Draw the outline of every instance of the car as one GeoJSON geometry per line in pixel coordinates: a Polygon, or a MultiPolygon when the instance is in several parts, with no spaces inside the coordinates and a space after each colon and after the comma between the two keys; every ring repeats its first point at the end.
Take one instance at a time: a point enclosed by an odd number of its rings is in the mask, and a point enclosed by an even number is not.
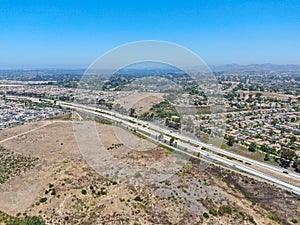
{"type": "Polygon", "coordinates": [[[284,174],[289,174],[288,171],[283,171],[284,174]]]}

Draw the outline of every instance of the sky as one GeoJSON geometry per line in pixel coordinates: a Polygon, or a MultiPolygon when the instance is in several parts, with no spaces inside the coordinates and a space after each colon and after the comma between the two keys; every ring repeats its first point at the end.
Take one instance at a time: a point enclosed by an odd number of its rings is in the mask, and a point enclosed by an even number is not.
{"type": "Polygon", "coordinates": [[[9,68],[84,68],[91,64],[95,59],[111,49],[129,42],[145,40],[159,40],[172,42],[185,47],[196,53],[209,65],[266,63],[283,64],[300,64],[300,0],[254,0],[250,1],[236,0],[172,0],[153,0],[149,1],[135,0],[120,1],[116,0],[88,0],[84,1],[68,0],[0,0],[0,69],[9,68]]]}

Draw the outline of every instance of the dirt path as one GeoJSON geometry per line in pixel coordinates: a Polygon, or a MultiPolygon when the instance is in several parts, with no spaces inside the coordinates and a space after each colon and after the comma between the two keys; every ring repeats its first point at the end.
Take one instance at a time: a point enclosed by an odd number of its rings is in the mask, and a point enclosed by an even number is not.
{"type": "Polygon", "coordinates": [[[27,131],[10,137],[2,140],[1,139],[0,143],[3,143],[12,139],[17,138],[25,134],[27,134],[35,131],[45,127],[51,124],[58,123],[58,122],[60,123],[65,122],[69,123],[69,121],[47,121],[45,125],[44,123],[43,125],[27,131]]]}

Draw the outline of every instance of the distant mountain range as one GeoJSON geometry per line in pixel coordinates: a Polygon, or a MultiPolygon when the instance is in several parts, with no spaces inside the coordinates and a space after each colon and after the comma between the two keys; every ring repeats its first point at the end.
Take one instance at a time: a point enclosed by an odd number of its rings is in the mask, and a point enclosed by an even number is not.
{"type": "Polygon", "coordinates": [[[221,66],[210,65],[211,70],[215,72],[246,72],[250,71],[257,72],[268,72],[273,71],[282,72],[289,71],[300,72],[300,65],[295,65],[291,64],[285,65],[272,64],[266,63],[268,64],[253,64],[243,65],[235,64],[219,65],[221,66]]]}

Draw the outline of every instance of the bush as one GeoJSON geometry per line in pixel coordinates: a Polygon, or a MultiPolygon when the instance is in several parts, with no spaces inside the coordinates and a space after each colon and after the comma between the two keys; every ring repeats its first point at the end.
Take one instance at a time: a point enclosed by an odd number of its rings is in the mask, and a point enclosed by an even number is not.
{"type": "Polygon", "coordinates": [[[268,218],[272,220],[277,221],[277,216],[271,213],[267,215],[268,218]]]}
{"type": "Polygon", "coordinates": [[[232,214],[232,210],[230,206],[228,205],[223,205],[225,206],[221,206],[218,211],[219,215],[230,214],[232,214]]]}
{"type": "Polygon", "coordinates": [[[139,196],[137,196],[133,199],[136,201],[142,202],[143,201],[141,197],[139,196]]]}
{"type": "Polygon", "coordinates": [[[253,198],[253,194],[251,193],[246,193],[244,194],[246,199],[252,199],[253,198]]]}
{"type": "Polygon", "coordinates": [[[97,194],[100,196],[101,195],[107,195],[107,191],[103,188],[102,187],[100,192],[99,190],[97,194]]]}
{"type": "Polygon", "coordinates": [[[203,215],[204,218],[209,218],[209,214],[206,212],[204,212],[203,215]]]}
{"type": "Polygon", "coordinates": [[[294,218],[290,221],[295,224],[299,222],[298,221],[296,218],[294,218]]]}
{"type": "Polygon", "coordinates": [[[42,225],[46,224],[41,220],[42,219],[36,216],[32,216],[34,217],[27,217],[23,220],[21,224],[32,225],[42,225]]]}
{"type": "Polygon", "coordinates": [[[43,198],[42,199],[41,197],[40,202],[43,203],[47,201],[47,198],[45,197],[43,198]]]}
{"type": "Polygon", "coordinates": [[[257,224],[252,216],[249,218],[249,220],[251,223],[256,225],[257,224]]]}
{"type": "Polygon", "coordinates": [[[217,211],[213,208],[210,208],[209,213],[214,216],[217,216],[218,215],[217,211]]]}
{"type": "Polygon", "coordinates": [[[88,192],[84,189],[80,192],[84,195],[88,194],[86,193],[88,192]]]}

